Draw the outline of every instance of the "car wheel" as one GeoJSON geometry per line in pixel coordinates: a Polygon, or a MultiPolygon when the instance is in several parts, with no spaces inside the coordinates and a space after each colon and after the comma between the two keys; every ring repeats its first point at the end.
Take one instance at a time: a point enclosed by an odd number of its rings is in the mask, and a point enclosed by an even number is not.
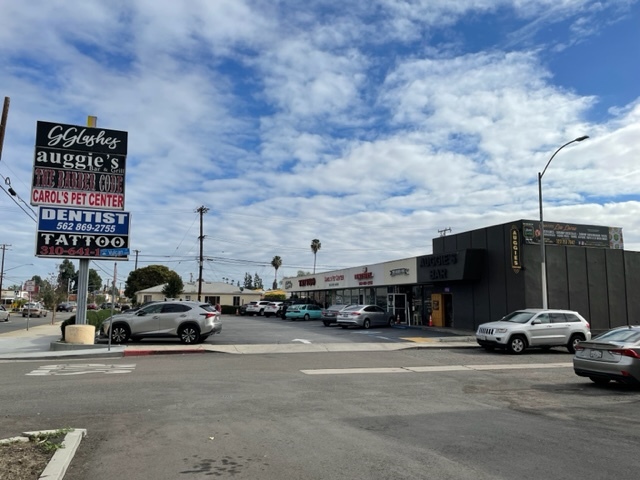
{"type": "Polygon", "coordinates": [[[388,322],[388,326],[391,327],[395,324],[395,319],[394,317],[390,317],[388,322]]]}
{"type": "Polygon", "coordinates": [[[363,328],[365,329],[369,329],[371,325],[369,319],[365,319],[363,322],[363,328]]]}
{"type": "Polygon", "coordinates": [[[348,326],[346,325],[341,325],[342,330],[343,329],[347,329],[348,326]]]}
{"type": "Polygon", "coordinates": [[[580,334],[575,334],[573,335],[572,335],[567,345],[567,350],[568,348],[569,353],[574,354],[576,350],[576,347],[580,342],[584,340],[584,337],[580,334]]]}
{"type": "Polygon", "coordinates": [[[330,326],[330,322],[325,321],[324,323],[323,321],[323,323],[325,327],[329,327],[330,326]]]}
{"type": "Polygon", "coordinates": [[[200,332],[197,326],[191,325],[186,325],[181,327],[180,328],[178,334],[182,343],[187,344],[194,344],[199,342],[200,338],[200,332]]]}
{"type": "Polygon", "coordinates": [[[111,342],[117,344],[126,343],[129,338],[130,334],[128,327],[121,325],[116,325],[112,327],[111,334],[111,342]]]}
{"type": "Polygon", "coordinates": [[[305,314],[304,316],[304,320],[307,321],[311,318],[310,317],[309,314],[305,314]]]}
{"type": "Polygon", "coordinates": [[[520,335],[516,335],[511,337],[508,343],[507,347],[510,353],[515,354],[521,354],[526,348],[526,341],[524,337],[520,335]]]}
{"type": "Polygon", "coordinates": [[[606,378],[598,377],[589,377],[592,382],[599,385],[604,385],[608,383],[609,383],[610,380],[606,378]]]}

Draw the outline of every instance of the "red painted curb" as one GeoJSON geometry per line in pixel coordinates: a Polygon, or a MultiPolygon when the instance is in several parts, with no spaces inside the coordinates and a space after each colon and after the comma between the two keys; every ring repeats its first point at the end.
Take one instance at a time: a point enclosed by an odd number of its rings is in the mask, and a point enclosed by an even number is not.
{"type": "Polygon", "coordinates": [[[123,356],[146,356],[155,355],[178,354],[185,354],[204,353],[207,351],[201,349],[179,350],[130,350],[126,349],[123,356]]]}

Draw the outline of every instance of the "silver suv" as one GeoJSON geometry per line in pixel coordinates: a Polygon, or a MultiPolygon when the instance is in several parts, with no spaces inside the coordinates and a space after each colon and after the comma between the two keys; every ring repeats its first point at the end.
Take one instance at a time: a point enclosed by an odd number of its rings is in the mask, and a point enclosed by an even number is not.
{"type": "Polygon", "coordinates": [[[121,313],[108,318],[103,323],[100,330],[100,336],[108,339],[110,326],[111,341],[116,344],[125,343],[130,339],[135,340],[147,337],[178,337],[184,344],[195,344],[216,333],[221,333],[222,324],[219,312],[214,307],[207,303],[191,301],[168,301],[151,303],[137,310],[121,313]]]}
{"type": "Polygon", "coordinates": [[[525,309],[513,312],[504,317],[500,321],[482,324],[477,328],[476,337],[477,343],[489,351],[498,348],[507,349],[510,353],[520,354],[527,348],[550,348],[556,346],[564,346],[573,354],[578,342],[591,339],[590,325],[578,312],[566,310],[548,309],[525,309]]]}

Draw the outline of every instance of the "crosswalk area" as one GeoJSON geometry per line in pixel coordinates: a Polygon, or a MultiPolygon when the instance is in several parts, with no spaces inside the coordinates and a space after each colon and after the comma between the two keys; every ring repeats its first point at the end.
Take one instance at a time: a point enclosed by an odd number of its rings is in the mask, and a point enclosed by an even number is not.
{"type": "Polygon", "coordinates": [[[66,376],[90,374],[125,374],[130,373],[136,368],[135,364],[120,365],[98,364],[56,364],[41,366],[37,369],[25,374],[28,376],[66,376]]]}

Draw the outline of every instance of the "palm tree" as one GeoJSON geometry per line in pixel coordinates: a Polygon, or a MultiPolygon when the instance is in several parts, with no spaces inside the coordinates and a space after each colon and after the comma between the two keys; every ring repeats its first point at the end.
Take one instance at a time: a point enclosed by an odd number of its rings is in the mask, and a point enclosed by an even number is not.
{"type": "Polygon", "coordinates": [[[270,264],[274,267],[275,271],[275,276],[273,286],[274,291],[277,287],[277,271],[280,267],[282,264],[282,260],[280,256],[274,256],[270,264]]]}
{"type": "Polygon", "coordinates": [[[313,239],[311,245],[311,249],[314,255],[314,267],[313,272],[315,275],[316,265],[316,256],[321,247],[321,244],[319,239],[313,239]]]}

